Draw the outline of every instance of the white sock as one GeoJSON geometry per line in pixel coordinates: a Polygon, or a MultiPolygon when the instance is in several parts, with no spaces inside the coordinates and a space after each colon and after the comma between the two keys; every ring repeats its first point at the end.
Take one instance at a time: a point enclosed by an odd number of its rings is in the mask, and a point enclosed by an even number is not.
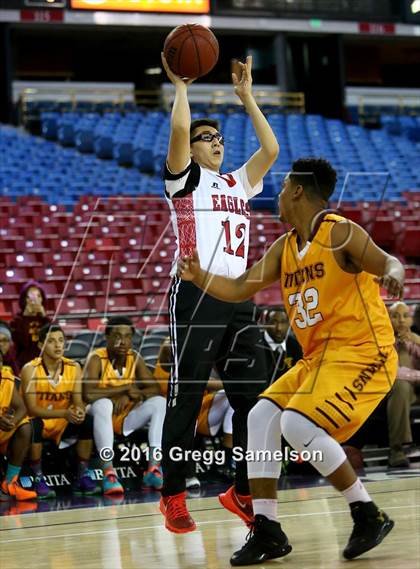
{"type": "Polygon", "coordinates": [[[349,504],[359,501],[364,502],[370,502],[372,501],[367,491],[362,483],[358,477],[357,480],[347,489],[342,491],[343,496],[344,496],[349,504]]]}
{"type": "Polygon", "coordinates": [[[277,500],[273,499],[254,499],[252,500],[254,516],[258,514],[263,515],[269,519],[273,521],[277,521],[277,500]]]}
{"type": "Polygon", "coordinates": [[[99,452],[104,448],[113,449],[114,435],[112,419],[113,411],[113,404],[111,400],[107,398],[102,398],[95,401],[90,407],[89,414],[93,415],[93,429],[95,445],[99,452]]]}

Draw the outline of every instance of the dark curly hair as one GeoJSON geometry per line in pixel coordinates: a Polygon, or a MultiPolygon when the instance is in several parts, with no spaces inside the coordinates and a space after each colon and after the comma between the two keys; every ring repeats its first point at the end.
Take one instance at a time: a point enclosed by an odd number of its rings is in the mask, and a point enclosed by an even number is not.
{"type": "Polygon", "coordinates": [[[290,178],[294,184],[303,186],[304,190],[313,197],[318,197],[327,202],[334,191],[337,179],[337,175],[335,170],[327,160],[320,158],[310,158],[301,158],[293,162],[290,174],[290,178]]]}

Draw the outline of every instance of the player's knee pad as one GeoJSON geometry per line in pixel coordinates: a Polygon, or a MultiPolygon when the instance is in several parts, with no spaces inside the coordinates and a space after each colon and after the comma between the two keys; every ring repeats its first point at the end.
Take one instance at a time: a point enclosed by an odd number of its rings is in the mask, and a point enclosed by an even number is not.
{"type": "Polygon", "coordinates": [[[250,411],[248,415],[248,432],[254,431],[267,426],[276,416],[280,422],[281,409],[269,400],[267,399],[260,399],[256,404],[250,411]]]}
{"type": "Polygon", "coordinates": [[[305,417],[291,410],[286,409],[283,413],[281,419],[281,427],[283,435],[290,445],[299,452],[308,451],[310,454],[309,462],[319,471],[322,476],[329,476],[346,460],[346,456],[342,448],[338,442],[326,432],[305,417]]]}
{"type": "Polygon", "coordinates": [[[273,403],[267,399],[261,399],[250,412],[248,418],[248,450],[252,452],[247,464],[248,470],[248,478],[252,479],[261,478],[272,478],[276,479],[280,476],[281,466],[281,460],[275,458],[275,452],[281,450],[281,437],[280,424],[281,410],[273,403]],[[267,451],[268,454],[266,458],[260,457],[259,453],[267,451]]]}
{"type": "Polygon", "coordinates": [[[314,440],[318,434],[322,433],[323,431],[313,423],[301,415],[291,410],[285,409],[281,418],[281,432],[288,443],[296,450],[300,452],[305,448],[307,448],[308,441],[314,440]]]}

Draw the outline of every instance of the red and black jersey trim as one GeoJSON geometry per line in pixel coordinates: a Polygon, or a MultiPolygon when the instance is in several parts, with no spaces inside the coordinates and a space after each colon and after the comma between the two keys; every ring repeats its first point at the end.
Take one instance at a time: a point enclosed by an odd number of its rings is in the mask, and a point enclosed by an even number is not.
{"type": "Polygon", "coordinates": [[[195,162],[191,160],[190,164],[181,172],[176,174],[171,173],[168,168],[166,162],[164,169],[164,180],[172,181],[177,180],[183,178],[189,171],[189,174],[186,180],[184,188],[179,191],[171,197],[165,189],[165,194],[168,199],[179,198],[185,197],[190,194],[197,189],[199,182],[200,182],[201,170],[200,166],[195,162]]]}

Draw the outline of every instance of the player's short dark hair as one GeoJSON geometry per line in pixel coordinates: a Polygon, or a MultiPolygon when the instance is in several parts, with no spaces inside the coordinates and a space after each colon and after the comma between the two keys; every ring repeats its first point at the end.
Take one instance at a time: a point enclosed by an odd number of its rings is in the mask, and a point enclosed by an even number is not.
{"type": "Polygon", "coordinates": [[[286,310],[282,307],[271,307],[268,309],[267,316],[269,318],[270,318],[275,314],[279,314],[285,317],[286,318],[288,318],[286,310]]]}
{"type": "Polygon", "coordinates": [[[133,334],[134,336],[135,330],[134,326],[130,318],[126,316],[114,316],[116,317],[111,317],[108,321],[105,330],[105,336],[109,336],[111,333],[114,327],[118,326],[125,325],[130,327],[133,334]]]}
{"type": "Polygon", "coordinates": [[[290,177],[293,183],[303,186],[304,190],[314,197],[318,197],[327,202],[334,191],[337,179],[337,174],[330,162],[322,158],[311,158],[301,158],[293,162],[290,177]]]}
{"type": "Polygon", "coordinates": [[[201,118],[203,119],[197,119],[192,121],[190,127],[190,138],[192,138],[193,133],[198,127],[205,126],[209,126],[215,128],[217,131],[220,128],[219,123],[217,120],[205,118],[201,118]]]}
{"type": "Polygon", "coordinates": [[[40,329],[39,334],[38,341],[42,343],[44,343],[49,333],[60,331],[63,335],[65,338],[65,334],[64,331],[61,326],[60,326],[56,324],[46,324],[40,329]]]}

